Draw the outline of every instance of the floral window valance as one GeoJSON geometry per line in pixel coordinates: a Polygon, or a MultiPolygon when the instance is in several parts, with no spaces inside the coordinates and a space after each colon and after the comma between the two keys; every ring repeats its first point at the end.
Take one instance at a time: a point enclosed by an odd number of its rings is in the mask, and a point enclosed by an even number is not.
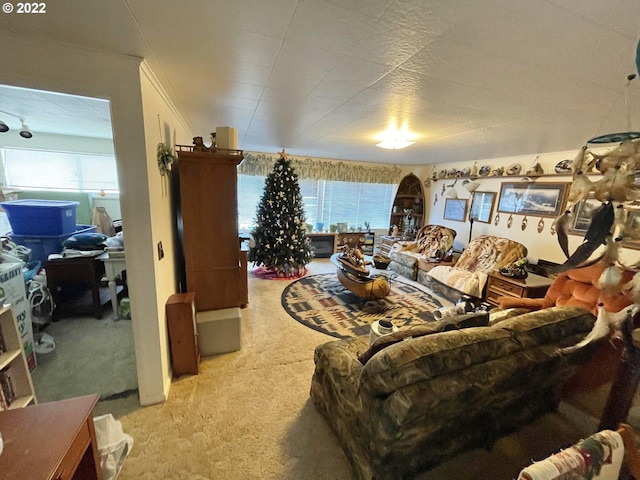
{"type": "MultiPolygon", "coordinates": [[[[340,161],[322,160],[309,158],[301,159],[290,155],[289,158],[299,178],[304,179],[319,179],[350,182],[391,184],[399,184],[401,177],[401,169],[395,165],[389,166],[377,166],[359,165],[340,161]]],[[[266,176],[273,171],[273,166],[278,157],[261,153],[244,152],[244,159],[237,169],[239,174],[266,176]]]]}

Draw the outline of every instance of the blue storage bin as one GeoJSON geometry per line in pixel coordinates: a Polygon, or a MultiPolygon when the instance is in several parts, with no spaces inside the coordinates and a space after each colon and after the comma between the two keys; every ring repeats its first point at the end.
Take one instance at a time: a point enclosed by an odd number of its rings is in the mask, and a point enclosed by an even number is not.
{"type": "Polygon", "coordinates": [[[23,199],[0,203],[6,212],[13,234],[20,235],[38,235],[53,236],[73,233],[76,227],[76,212],[79,202],[71,201],[28,199],[23,199]]]}
{"type": "Polygon", "coordinates": [[[17,235],[13,233],[9,235],[11,240],[18,244],[31,249],[31,261],[40,261],[43,265],[47,260],[49,255],[53,253],[60,253],[63,249],[62,243],[68,238],[77,233],[84,233],[95,232],[97,226],[91,225],[75,225],[75,229],[71,232],[62,235],[52,236],[24,235],[17,235]]]}

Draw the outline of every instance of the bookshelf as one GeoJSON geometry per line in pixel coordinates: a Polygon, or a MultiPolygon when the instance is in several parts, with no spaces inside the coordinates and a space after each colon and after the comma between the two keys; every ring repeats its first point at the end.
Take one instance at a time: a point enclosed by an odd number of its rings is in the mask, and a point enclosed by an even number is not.
{"type": "Polygon", "coordinates": [[[0,411],[24,407],[37,403],[33,384],[13,313],[11,307],[5,306],[0,309],[0,353],[0,391],[0,411]]]}

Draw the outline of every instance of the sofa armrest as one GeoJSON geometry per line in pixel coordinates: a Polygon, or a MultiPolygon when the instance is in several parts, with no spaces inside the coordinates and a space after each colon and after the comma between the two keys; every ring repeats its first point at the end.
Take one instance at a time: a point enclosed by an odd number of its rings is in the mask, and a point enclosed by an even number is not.
{"type": "Polygon", "coordinates": [[[343,388],[348,385],[349,386],[350,394],[355,395],[357,391],[361,372],[363,368],[362,363],[358,360],[358,356],[365,352],[369,348],[367,335],[350,339],[333,341],[319,345],[315,348],[314,357],[315,365],[314,382],[318,382],[326,388],[329,384],[334,385],[339,385],[343,388]]]}
{"type": "Polygon", "coordinates": [[[499,307],[500,309],[521,308],[526,308],[532,311],[538,310],[542,309],[544,300],[543,298],[519,298],[513,297],[503,296],[498,299],[499,307]]]}

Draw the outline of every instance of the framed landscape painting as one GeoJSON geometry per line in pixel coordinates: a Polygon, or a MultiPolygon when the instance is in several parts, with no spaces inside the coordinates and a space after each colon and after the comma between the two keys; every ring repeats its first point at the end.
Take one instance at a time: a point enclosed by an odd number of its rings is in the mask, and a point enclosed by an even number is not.
{"type": "Polygon", "coordinates": [[[500,194],[497,211],[505,213],[516,213],[524,215],[548,217],[558,217],[564,206],[568,183],[543,183],[505,182],[501,184],[500,194]]]}

